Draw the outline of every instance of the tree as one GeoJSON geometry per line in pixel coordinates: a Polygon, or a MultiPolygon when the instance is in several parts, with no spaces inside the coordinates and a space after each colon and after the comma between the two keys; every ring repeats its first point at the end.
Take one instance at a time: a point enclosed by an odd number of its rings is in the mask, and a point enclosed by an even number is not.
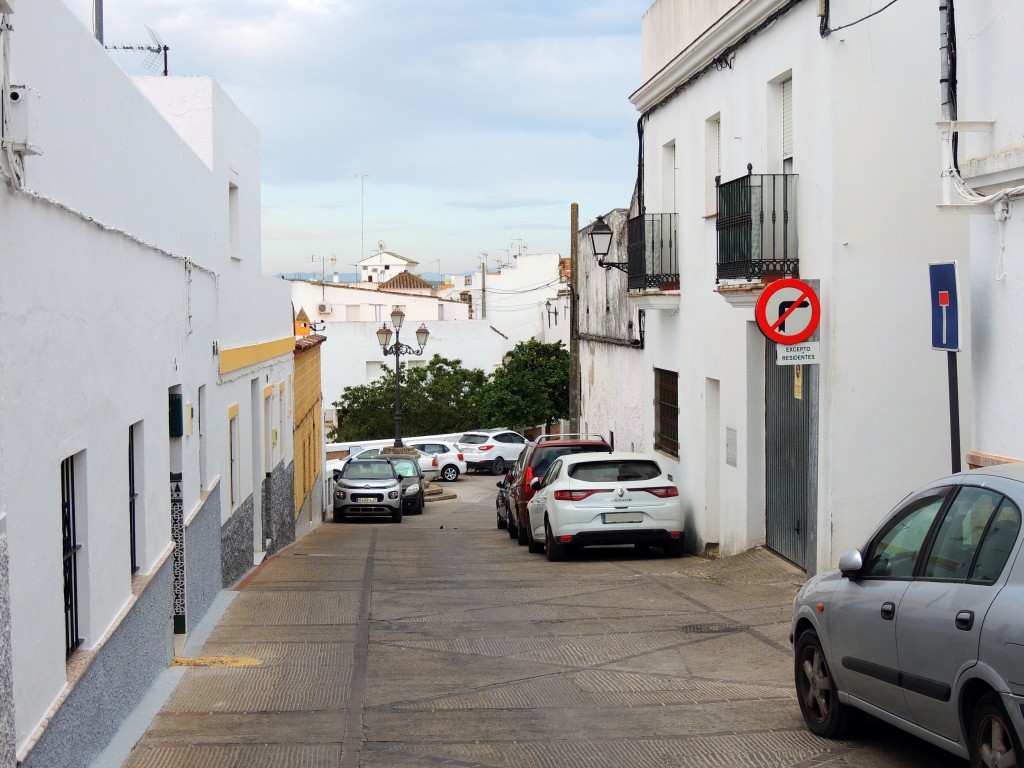
{"type": "Polygon", "coordinates": [[[530,427],[540,424],[550,425],[553,421],[569,417],[569,388],[570,354],[561,342],[545,343],[532,339],[518,343],[509,355],[507,362],[494,373],[486,386],[477,392],[471,402],[472,408],[481,418],[481,423],[489,426],[530,427]]]}
{"type": "MultiPolygon", "coordinates": [[[[460,432],[477,426],[477,414],[468,406],[472,393],[486,386],[487,376],[482,370],[463,368],[461,361],[434,355],[425,366],[409,367],[403,362],[401,369],[402,435],[424,435],[460,432]]],[[[331,440],[342,442],[388,438],[394,435],[394,402],[395,380],[393,369],[384,369],[377,380],[368,384],[345,388],[340,399],[332,403],[338,412],[338,427],[332,431],[331,440]]]]}

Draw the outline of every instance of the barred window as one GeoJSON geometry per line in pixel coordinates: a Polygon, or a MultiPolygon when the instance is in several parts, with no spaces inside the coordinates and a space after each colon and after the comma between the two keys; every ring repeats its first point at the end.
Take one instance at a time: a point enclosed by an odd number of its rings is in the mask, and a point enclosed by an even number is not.
{"type": "Polygon", "coordinates": [[[655,368],[655,448],[678,457],[678,373],[655,368]]]}

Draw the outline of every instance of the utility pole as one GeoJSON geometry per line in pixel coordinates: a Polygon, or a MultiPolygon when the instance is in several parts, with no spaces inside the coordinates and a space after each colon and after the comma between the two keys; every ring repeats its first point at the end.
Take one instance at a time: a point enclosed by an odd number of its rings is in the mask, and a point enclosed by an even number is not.
{"type": "Polygon", "coordinates": [[[486,319],[486,283],[487,265],[486,261],[488,256],[487,252],[482,252],[481,254],[483,258],[481,264],[481,271],[482,275],[481,280],[481,319],[486,319]]]}
{"type": "Polygon", "coordinates": [[[365,213],[364,202],[364,185],[365,179],[369,177],[369,173],[355,173],[354,178],[360,179],[361,193],[361,236],[359,262],[365,257],[364,232],[365,213]]]}
{"type": "Polygon", "coordinates": [[[570,251],[570,282],[569,286],[570,304],[570,432],[576,434],[580,433],[581,397],[581,375],[578,324],[578,294],[577,290],[579,270],[578,246],[579,232],[579,203],[571,203],[570,229],[571,238],[570,251]]]}

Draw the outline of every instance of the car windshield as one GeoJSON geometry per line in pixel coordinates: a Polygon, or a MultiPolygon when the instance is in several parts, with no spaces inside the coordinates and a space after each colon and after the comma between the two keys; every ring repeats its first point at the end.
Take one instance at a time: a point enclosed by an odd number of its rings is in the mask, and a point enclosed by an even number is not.
{"type": "Polygon", "coordinates": [[[384,462],[372,461],[374,462],[353,460],[347,463],[342,472],[342,478],[347,479],[378,480],[393,479],[395,476],[390,464],[384,462]]]}
{"type": "Polygon", "coordinates": [[[392,459],[392,462],[395,468],[396,473],[401,477],[414,477],[418,475],[418,465],[413,461],[408,459],[398,460],[392,459]]]}
{"type": "Polygon", "coordinates": [[[569,477],[577,480],[589,482],[633,481],[650,480],[661,476],[661,471],[656,462],[642,459],[622,459],[575,463],[570,467],[568,473],[569,477]]]}
{"type": "Polygon", "coordinates": [[[465,444],[481,444],[488,441],[489,437],[485,435],[467,433],[460,438],[459,442],[465,444]]]}

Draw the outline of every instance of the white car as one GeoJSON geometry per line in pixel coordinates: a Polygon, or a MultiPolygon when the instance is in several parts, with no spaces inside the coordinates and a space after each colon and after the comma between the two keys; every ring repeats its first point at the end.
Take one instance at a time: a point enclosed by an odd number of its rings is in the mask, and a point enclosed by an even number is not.
{"type": "MultiPolygon", "coordinates": [[[[431,480],[437,477],[440,471],[440,466],[436,456],[431,455],[418,451],[417,457],[420,468],[427,480],[431,480]]],[[[367,448],[349,457],[362,460],[380,457],[382,448],[367,448]]]]}
{"type": "Polygon", "coordinates": [[[528,506],[534,541],[544,541],[548,561],[562,561],[572,550],[592,545],[633,544],[640,550],[651,545],[658,546],[670,557],[681,557],[684,547],[684,526],[678,488],[653,457],[644,453],[615,452],[566,455],[555,460],[542,478],[532,479],[531,485],[536,491],[528,506]]]}
{"type": "Polygon", "coordinates": [[[468,468],[489,471],[497,475],[502,475],[515,464],[528,442],[524,436],[511,430],[500,429],[465,432],[456,443],[464,456],[468,468]]]}
{"type": "Polygon", "coordinates": [[[464,456],[456,444],[445,441],[426,441],[407,444],[423,453],[433,455],[437,457],[439,464],[439,479],[450,482],[457,480],[460,475],[466,473],[467,465],[464,456]]]}

